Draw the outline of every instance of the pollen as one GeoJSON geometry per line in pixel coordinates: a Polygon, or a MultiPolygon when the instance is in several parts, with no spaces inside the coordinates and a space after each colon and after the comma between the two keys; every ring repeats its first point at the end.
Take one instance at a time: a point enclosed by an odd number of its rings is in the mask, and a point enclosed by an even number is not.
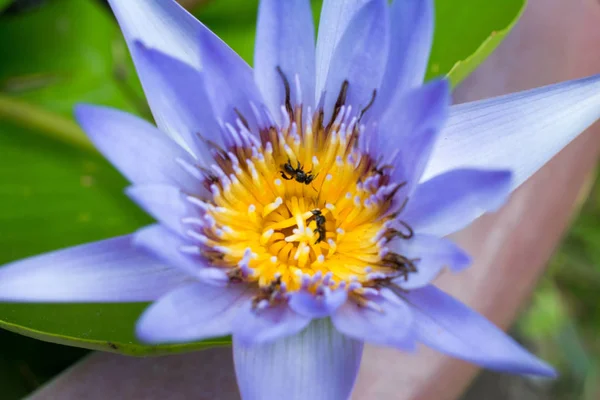
{"type": "Polygon", "coordinates": [[[228,269],[228,276],[233,280],[255,284],[264,292],[289,291],[326,286],[333,288],[367,287],[378,279],[406,274],[415,270],[411,260],[389,253],[385,243],[396,234],[387,222],[398,214],[395,195],[403,183],[392,184],[386,167],[378,166],[376,161],[356,146],[361,129],[360,118],[363,112],[353,113],[350,107],[337,105],[330,123],[323,125],[323,112],[308,113],[305,119],[301,108],[293,109],[289,106],[283,108],[284,126],[261,129],[259,138],[244,140],[244,129],[240,130],[238,144],[226,149],[215,147],[213,153],[215,162],[205,174],[205,186],[211,194],[211,199],[191,199],[202,206],[204,223],[194,228],[190,234],[202,238],[203,254],[215,266],[228,269]]]}

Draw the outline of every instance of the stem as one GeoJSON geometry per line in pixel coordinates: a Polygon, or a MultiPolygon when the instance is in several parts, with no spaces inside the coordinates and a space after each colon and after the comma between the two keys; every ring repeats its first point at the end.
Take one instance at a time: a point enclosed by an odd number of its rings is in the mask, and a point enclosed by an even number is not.
{"type": "Polygon", "coordinates": [[[0,94],[0,121],[9,121],[34,130],[48,137],[79,148],[88,151],[96,152],[95,148],[76,123],[69,119],[52,112],[47,111],[40,107],[11,97],[0,94]]]}

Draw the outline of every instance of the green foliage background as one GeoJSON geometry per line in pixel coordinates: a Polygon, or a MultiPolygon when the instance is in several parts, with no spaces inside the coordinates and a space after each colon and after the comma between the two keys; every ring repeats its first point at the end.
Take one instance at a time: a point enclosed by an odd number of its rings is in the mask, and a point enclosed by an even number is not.
{"type": "MultiPolygon", "coordinates": [[[[150,222],[148,218],[121,193],[127,182],[91,146],[72,119],[72,107],[79,102],[109,105],[151,118],[123,41],[108,7],[100,0],[6,0],[0,0],[0,182],[0,264],[47,251],[130,232],[150,222]]],[[[600,346],[595,337],[600,316],[595,306],[600,284],[600,252],[592,245],[600,234],[594,223],[600,213],[597,200],[600,190],[596,188],[594,194],[554,262],[552,272],[542,286],[530,311],[520,325],[526,337],[554,359],[562,362],[570,383],[592,394],[590,379],[596,369],[595,358],[585,348],[600,354],[600,346]],[[574,323],[574,315],[586,317],[586,323],[574,323]]],[[[173,346],[143,346],[134,339],[132,326],[146,304],[102,305],[0,304],[0,326],[10,331],[53,342],[136,355],[170,353],[223,343],[227,340],[173,346]]],[[[466,77],[500,42],[517,20],[526,0],[436,0],[436,31],[428,77],[447,74],[454,84],[466,77]]],[[[86,351],[41,342],[0,330],[0,390],[3,399],[20,398],[83,355],[86,351]]],[[[252,63],[257,0],[213,0],[193,10],[199,18],[225,40],[248,61],[252,63]]],[[[313,1],[317,19],[320,1],[313,1]]]]}

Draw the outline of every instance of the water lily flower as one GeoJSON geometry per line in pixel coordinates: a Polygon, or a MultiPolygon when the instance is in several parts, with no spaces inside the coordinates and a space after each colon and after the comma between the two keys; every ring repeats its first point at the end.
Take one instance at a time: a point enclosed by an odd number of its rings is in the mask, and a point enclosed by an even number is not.
{"type": "Polygon", "coordinates": [[[412,351],[420,345],[499,371],[554,376],[554,371],[481,316],[430,283],[444,267],[455,273],[469,266],[470,257],[446,237],[468,225],[484,213],[497,210],[515,189],[600,116],[600,77],[596,76],[477,102],[451,106],[449,82],[444,78],[423,83],[432,40],[434,0],[324,0],[316,46],[310,0],[262,0],[260,4],[254,70],[207,28],[172,0],[109,0],[131,52],[157,126],[121,111],[86,104],[76,108],[76,118],[99,150],[133,183],[126,193],[159,222],[128,235],[13,262],[0,269],[0,300],[22,302],[153,302],[138,321],[136,332],[147,343],[186,342],[231,334],[238,385],[243,399],[346,399],[351,394],[365,342],[412,351]]]}

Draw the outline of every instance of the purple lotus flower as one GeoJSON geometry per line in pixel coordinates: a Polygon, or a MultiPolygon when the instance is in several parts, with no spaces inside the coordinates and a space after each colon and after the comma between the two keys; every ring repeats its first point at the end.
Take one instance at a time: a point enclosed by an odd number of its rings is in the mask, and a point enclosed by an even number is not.
{"type": "Polygon", "coordinates": [[[432,0],[397,0],[389,7],[387,0],[324,0],[316,50],[309,0],[261,0],[254,71],[192,15],[170,0],[110,0],[126,38],[158,127],[120,111],[85,105],[77,108],[76,117],[95,145],[133,184],[126,193],[160,222],[135,233],[19,261],[0,269],[0,299],[7,301],[88,302],[154,301],[137,323],[138,337],[149,343],[186,342],[231,334],[239,388],[244,399],[347,399],[353,387],[365,341],[410,351],[419,343],[485,367],[508,372],[552,376],[555,372],[478,314],[429,283],[445,267],[458,272],[469,265],[469,257],[445,237],[502,205],[511,192],[600,116],[600,80],[598,76],[450,108],[449,84],[444,78],[423,84],[432,36],[432,0]]]}

